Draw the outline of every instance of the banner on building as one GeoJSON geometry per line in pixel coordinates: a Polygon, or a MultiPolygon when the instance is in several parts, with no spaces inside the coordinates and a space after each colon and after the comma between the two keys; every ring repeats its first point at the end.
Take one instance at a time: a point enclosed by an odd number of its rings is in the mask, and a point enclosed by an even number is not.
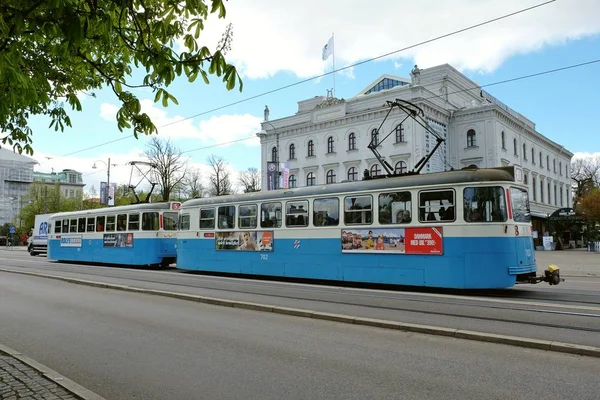
{"type": "Polygon", "coordinates": [[[267,190],[276,190],[277,188],[277,163],[275,162],[267,162],[267,190]]]}

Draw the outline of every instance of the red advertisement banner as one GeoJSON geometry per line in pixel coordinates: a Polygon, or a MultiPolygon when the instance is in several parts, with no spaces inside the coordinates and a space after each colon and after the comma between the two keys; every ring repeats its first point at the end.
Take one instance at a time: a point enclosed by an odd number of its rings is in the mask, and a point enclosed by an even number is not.
{"type": "Polygon", "coordinates": [[[406,234],[405,241],[405,254],[416,254],[439,255],[443,253],[443,238],[442,227],[422,227],[416,228],[410,227],[412,228],[406,228],[405,233],[406,234]]]}

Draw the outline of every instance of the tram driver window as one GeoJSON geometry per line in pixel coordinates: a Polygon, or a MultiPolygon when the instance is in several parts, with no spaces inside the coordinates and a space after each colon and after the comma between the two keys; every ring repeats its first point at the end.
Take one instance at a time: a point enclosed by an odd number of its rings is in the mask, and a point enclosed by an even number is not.
{"type": "Polygon", "coordinates": [[[282,204],[278,202],[274,202],[270,203],[265,203],[261,204],[261,228],[280,228],[282,221],[282,204]]]}
{"type": "Polygon", "coordinates": [[[313,226],[337,226],[339,223],[339,198],[326,198],[324,199],[315,199],[313,202],[313,226]]]}
{"type": "Polygon", "coordinates": [[[127,226],[127,215],[125,214],[121,214],[117,215],[117,221],[116,228],[117,226],[117,231],[125,231],[127,226]]]}
{"type": "Polygon", "coordinates": [[[439,190],[437,191],[423,191],[419,193],[419,222],[449,222],[455,220],[455,198],[453,190],[439,190]]]}
{"type": "Polygon", "coordinates": [[[308,226],[308,211],[309,213],[308,201],[291,201],[286,203],[286,226],[291,227],[304,227],[308,226]]]}
{"type": "Polygon", "coordinates": [[[54,233],[56,234],[60,234],[61,232],[62,225],[62,221],[61,220],[57,220],[56,222],[55,220],[54,233]]]}
{"type": "Polygon", "coordinates": [[[218,228],[223,229],[233,229],[235,221],[235,206],[223,206],[218,208],[218,228]]]}
{"type": "Polygon", "coordinates": [[[163,215],[163,230],[168,231],[175,231],[177,230],[178,220],[178,213],[172,212],[164,212],[163,215]]]}
{"type": "Polygon", "coordinates": [[[142,230],[147,231],[158,231],[159,229],[159,217],[158,212],[144,212],[142,215],[142,230]]]}
{"type": "Polygon", "coordinates": [[[240,205],[238,208],[239,215],[238,220],[238,228],[246,228],[253,229],[257,227],[257,205],[240,205]]]}
{"type": "Polygon", "coordinates": [[[411,193],[407,191],[402,192],[397,192],[381,193],[378,198],[379,220],[379,224],[401,224],[410,223],[412,219],[411,212],[412,208],[411,193]]]}
{"type": "Polygon", "coordinates": [[[505,201],[504,189],[501,187],[472,187],[465,188],[463,193],[464,199],[464,220],[467,222],[505,222],[507,219],[507,211],[505,201]]]}
{"type": "Polygon", "coordinates": [[[372,209],[373,198],[370,196],[361,196],[345,197],[344,202],[344,223],[347,225],[361,225],[372,224],[373,220],[372,209]]]}
{"type": "Polygon", "coordinates": [[[200,210],[200,218],[199,223],[200,229],[209,229],[211,230],[215,228],[215,212],[214,208],[205,208],[200,210]]]}

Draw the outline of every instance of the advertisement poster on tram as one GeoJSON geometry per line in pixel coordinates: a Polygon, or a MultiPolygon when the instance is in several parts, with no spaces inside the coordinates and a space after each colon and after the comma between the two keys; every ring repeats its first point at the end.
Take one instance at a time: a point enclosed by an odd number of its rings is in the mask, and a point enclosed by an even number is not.
{"type": "Polygon", "coordinates": [[[375,253],[379,252],[383,254],[416,254],[439,255],[443,253],[443,236],[441,227],[432,227],[410,228],[388,228],[354,229],[342,230],[342,253],[375,253]]]}
{"type": "Polygon", "coordinates": [[[228,232],[215,232],[215,246],[216,250],[249,251],[273,251],[273,231],[232,231],[228,232]]]}
{"type": "Polygon", "coordinates": [[[133,248],[133,233],[109,233],[103,235],[103,247],[124,248],[133,248]]]}

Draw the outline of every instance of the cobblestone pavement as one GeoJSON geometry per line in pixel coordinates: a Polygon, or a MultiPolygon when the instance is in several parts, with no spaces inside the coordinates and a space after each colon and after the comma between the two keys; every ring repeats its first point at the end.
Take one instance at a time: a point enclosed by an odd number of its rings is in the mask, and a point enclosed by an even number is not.
{"type": "Polygon", "coordinates": [[[555,264],[559,266],[561,271],[561,276],[575,276],[600,277],[600,253],[589,252],[584,249],[577,249],[575,250],[549,251],[536,251],[535,255],[538,266],[538,271],[545,269],[551,264],[555,264]]]}
{"type": "Polygon", "coordinates": [[[37,371],[13,357],[0,352],[0,400],[32,400],[36,399],[47,400],[74,400],[79,399],[56,383],[45,377],[37,371]]]}

